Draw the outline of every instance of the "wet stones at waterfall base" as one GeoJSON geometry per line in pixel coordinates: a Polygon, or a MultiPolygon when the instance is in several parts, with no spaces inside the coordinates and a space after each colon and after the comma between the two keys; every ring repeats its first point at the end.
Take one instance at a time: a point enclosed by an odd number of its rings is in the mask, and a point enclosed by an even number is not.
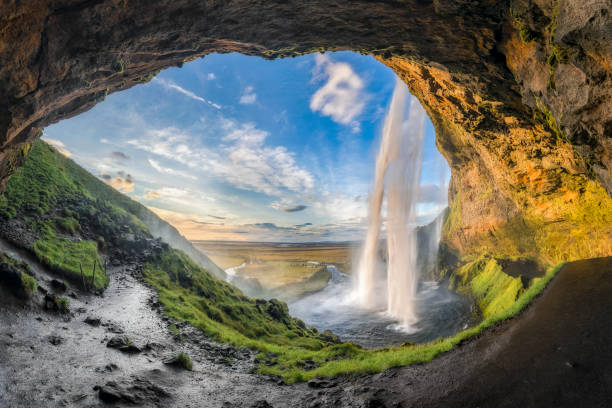
{"type": "Polygon", "coordinates": [[[93,390],[98,391],[98,396],[103,402],[110,403],[120,403],[137,404],[158,403],[170,397],[170,393],[163,388],[147,379],[140,378],[136,378],[126,383],[122,384],[115,381],[110,381],[103,385],[96,385],[93,390]]]}

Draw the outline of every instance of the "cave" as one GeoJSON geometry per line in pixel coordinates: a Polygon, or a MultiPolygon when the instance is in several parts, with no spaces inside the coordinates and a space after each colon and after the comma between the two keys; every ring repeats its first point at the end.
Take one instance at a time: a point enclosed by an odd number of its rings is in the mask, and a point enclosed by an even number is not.
{"type": "MultiPolygon", "coordinates": [[[[87,111],[110,94],[150,81],[163,69],[177,66],[212,53],[239,53],[271,59],[328,51],[353,51],[371,55],[395,71],[425,108],[435,127],[437,146],[451,167],[449,213],[442,232],[442,261],[450,265],[460,258],[487,255],[535,260],[545,266],[591,258],[609,257],[612,253],[612,48],[609,4],[598,0],[519,0],[503,2],[472,2],[445,0],[318,1],[301,2],[290,0],[261,1],[129,0],[10,0],[0,5],[0,87],[5,95],[0,102],[0,175],[3,190],[27,157],[30,148],[46,126],[87,111]]],[[[609,261],[599,260],[597,274],[583,272],[589,267],[575,262],[554,290],[572,301],[584,301],[590,291],[598,290],[593,302],[606,296],[609,284],[604,272],[611,270],[609,261]],[[564,291],[573,276],[590,276],[581,292],[564,291]]],[[[500,379],[489,391],[468,392],[469,383],[426,398],[432,407],[447,397],[455,405],[502,401],[505,390],[500,379]]],[[[555,376],[542,387],[538,399],[527,399],[517,387],[514,401],[570,406],[584,396],[579,390],[560,402],[554,394],[578,375],[555,376]]],[[[476,382],[483,376],[501,379],[500,368],[473,363],[466,378],[476,382]]],[[[409,368],[387,371],[375,380],[365,379],[355,384],[383,383],[401,370],[403,381],[415,374],[409,368]]],[[[558,363],[572,370],[581,366],[569,357],[561,356],[558,363]]],[[[605,315],[605,303],[590,305],[594,317],[605,315]]],[[[538,323],[528,310],[522,324],[530,328],[538,323]]],[[[416,401],[430,384],[423,381],[411,397],[416,401]]],[[[447,360],[459,371],[461,364],[449,358],[431,363],[439,369],[447,360]]],[[[564,321],[564,330],[580,332],[580,324],[564,321]]],[[[546,314],[553,317],[563,301],[557,298],[546,314]]],[[[312,381],[311,388],[333,387],[326,380],[312,381]]],[[[332,407],[335,396],[329,391],[321,403],[332,407]]],[[[593,401],[606,395],[602,388],[594,388],[593,401]]],[[[495,340],[487,337],[477,344],[494,347],[495,340]]],[[[533,347],[534,339],[518,336],[533,347]]],[[[342,379],[341,386],[351,385],[351,379],[342,379]]],[[[383,397],[379,400],[398,401],[397,397],[383,397]]],[[[398,391],[402,386],[396,381],[391,388],[398,391]]],[[[474,353],[475,343],[467,347],[474,353]]]]}

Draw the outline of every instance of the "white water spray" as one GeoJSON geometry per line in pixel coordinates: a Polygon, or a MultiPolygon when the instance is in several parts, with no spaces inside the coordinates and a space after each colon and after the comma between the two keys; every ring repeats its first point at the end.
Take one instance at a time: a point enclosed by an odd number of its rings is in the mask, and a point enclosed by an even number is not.
{"type": "Polygon", "coordinates": [[[372,308],[386,295],[381,292],[376,271],[377,258],[382,221],[382,207],[386,178],[387,184],[387,245],[388,251],[387,274],[387,310],[389,314],[398,319],[401,326],[410,326],[418,320],[416,305],[416,294],[418,283],[416,233],[414,227],[416,206],[422,156],[422,144],[424,137],[425,112],[416,99],[410,95],[405,84],[398,79],[384,126],[380,149],[377,157],[374,187],[370,196],[368,231],[359,264],[358,275],[358,297],[363,307],[372,308]],[[407,104],[410,99],[410,107],[407,115],[407,104]]]}

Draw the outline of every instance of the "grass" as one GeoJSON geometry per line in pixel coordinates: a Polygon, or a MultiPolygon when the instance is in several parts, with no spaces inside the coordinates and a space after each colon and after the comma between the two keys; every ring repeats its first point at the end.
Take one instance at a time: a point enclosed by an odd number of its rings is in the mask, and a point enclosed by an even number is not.
{"type": "Polygon", "coordinates": [[[178,363],[185,369],[191,371],[193,370],[193,365],[191,360],[189,356],[185,353],[181,352],[176,357],[178,363]]]}
{"type": "Polygon", "coordinates": [[[146,280],[160,292],[159,299],[164,307],[164,312],[178,321],[185,321],[200,329],[213,338],[240,348],[244,347],[259,350],[259,361],[266,361],[259,366],[259,373],[279,375],[289,382],[304,381],[316,377],[326,377],[340,375],[355,375],[379,372],[390,367],[427,362],[465,340],[482,332],[487,328],[513,316],[524,308],[545,286],[559,270],[561,265],[551,269],[543,278],[533,280],[529,288],[518,287],[519,278],[511,278],[504,274],[495,261],[475,263],[471,270],[467,267],[459,276],[469,285],[473,281],[473,289],[479,293],[485,307],[485,320],[475,327],[462,331],[451,337],[439,339],[427,344],[384,348],[376,350],[368,350],[352,343],[336,343],[325,340],[325,335],[306,328],[302,322],[289,316],[283,302],[256,300],[245,297],[236,289],[214,278],[186,259],[178,251],[169,250],[162,259],[147,266],[145,273],[146,280]],[[304,364],[307,360],[315,361],[317,368],[311,370],[303,370],[304,364]],[[187,275],[191,277],[192,281],[186,282],[187,275]]]}
{"type": "Polygon", "coordinates": [[[31,297],[35,295],[37,290],[38,284],[38,283],[35,278],[24,272],[21,272],[21,282],[24,292],[25,293],[27,297],[31,297]]]}
{"type": "Polygon", "coordinates": [[[47,231],[33,244],[33,251],[39,261],[55,272],[75,282],[82,282],[83,277],[89,286],[91,283],[93,274],[93,287],[96,289],[102,289],[108,287],[109,279],[105,272],[100,265],[101,263],[97,250],[97,243],[92,241],[80,241],[74,242],[68,239],[57,237],[53,231],[47,231]],[[94,263],[96,266],[96,272],[94,276],[94,263]],[[82,278],[81,270],[84,273],[82,278]]]}
{"type": "Polygon", "coordinates": [[[93,286],[97,289],[105,288],[109,281],[97,251],[104,249],[107,242],[117,243],[117,237],[123,234],[148,234],[148,228],[138,217],[150,213],[143,206],[111,188],[45,143],[40,140],[21,150],[29,153],[23,163],[10,178],[4,194],[0,198],[0,217],[6,220],[21,219],[35,238],[28,248],[41,262],[60,275],[77,283],[82,283],[81,268],[87,283],[91,282],[94,262],[97,266],[93,286]],[[83,224],[96,232],[96,236],[84,235],[83,224]],[[126,232],[124,226],[130,227],[126,232]]]}
{"type": "Polygon", "coordinates": [[[70,303],[68,299],[64,297],[60,297],[56,296],[54,299],[55,304],[57,308],[60,313],[68,313],[70,310],[70,303]]]}

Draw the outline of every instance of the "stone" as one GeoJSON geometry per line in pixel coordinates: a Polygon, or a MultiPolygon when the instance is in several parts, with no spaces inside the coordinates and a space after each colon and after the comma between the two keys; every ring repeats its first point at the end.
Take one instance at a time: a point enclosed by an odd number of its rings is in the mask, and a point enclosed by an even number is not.
{"type": "Polygon", "coordinates": [[[85,323],[90,325],[96,327],[100,326],[101,322],[101,320],[102,319],[91,316],[87,316],[84,321],[85,323]]]}

